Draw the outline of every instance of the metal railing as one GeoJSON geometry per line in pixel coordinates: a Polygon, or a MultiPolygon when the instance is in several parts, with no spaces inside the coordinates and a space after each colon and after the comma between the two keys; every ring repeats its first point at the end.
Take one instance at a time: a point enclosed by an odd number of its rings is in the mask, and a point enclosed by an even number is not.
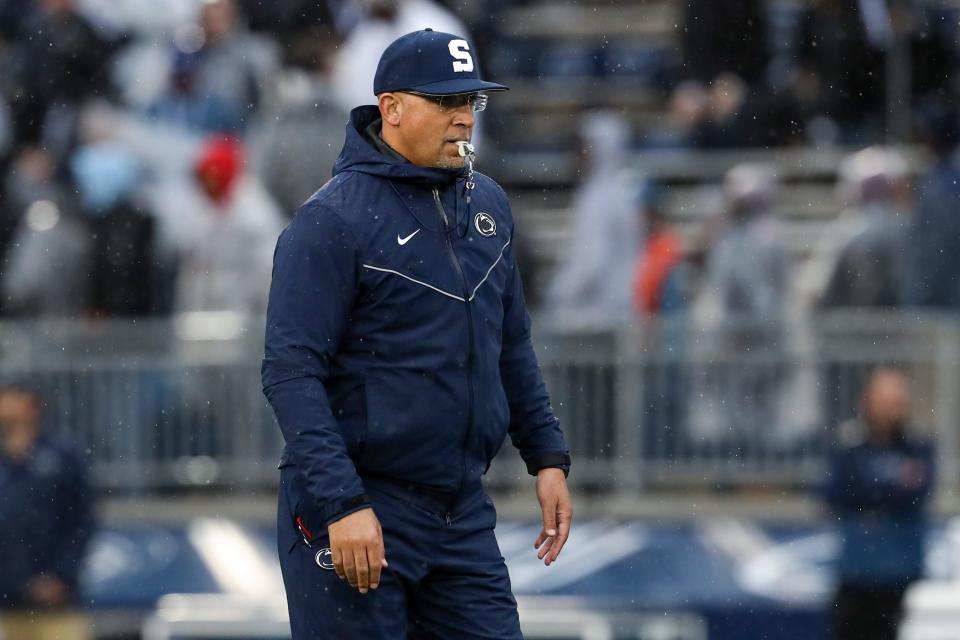
{"type": "Polygon", "coordinates": [[[591,332],[558,326],[541,327],[538,352],[557,412],[575,458],[574,482],[582,486],[630,493],[663,484],[721,488],[765,484],[811,487],[821,484],[824,455],[858,413],[861,387],[869,370],[883,364],[905,369],[914,386],[914,429],[937,442],[940,459],[940,487],[952,493],[960,489],[957,430],[960,425],[960,324],[954,316],[862,311],[832,314],[813,319],[796,317],[775,328],[738,323],[704,324],[687,317],[655,321],[614,332],[591,332]]]}
{"type": "MultiPolygon", "coordinates": [[[[941,488],[957,491],[960,366],[960,322],[948,316],[859,312],[788,323],[773,335],[769,328],[732,325],[702,327],[686,319],[652,321],[613,332],[538,324],[538,355],[575,462],[570,482],[578,489],[633,492],[661,484],[725,487],[763,483],[796,486],[817,485],[824,452],[836,438],[838,423],[856,414],[857,396],[866,371],[881,363],[905,367],[914,382],[916,425],[938,441],[941,488]]],[[[282,438],[259,388],[262,326],[228,314],[186,315],[171,321],[6,323],[0,326],[0,376],[32,377],[44,392],[47,427],[71,439],[87,454],[99,487],[134,492],[203,486],[249,489],[273,487],[282,438]]],[[[528,483],[517,454],[506,444],[487,478],[496,489],[510,490],[528,483]]]]}

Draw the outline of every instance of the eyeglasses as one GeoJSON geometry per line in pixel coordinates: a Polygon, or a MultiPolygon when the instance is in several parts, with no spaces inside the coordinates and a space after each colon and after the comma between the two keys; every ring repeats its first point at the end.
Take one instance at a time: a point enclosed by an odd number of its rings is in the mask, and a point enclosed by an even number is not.
{"type": "Polygon", "coordinates": [[[477,112],[484,111],[487,105],[488,95],[474,92],[448,95],[434,95],[422,93],[414,91],[405,91],[407,93],[421,97],[437,105],[441,112],[447,112],[461,109],[465,106],[469,105],[472,111],[477,112]]]}

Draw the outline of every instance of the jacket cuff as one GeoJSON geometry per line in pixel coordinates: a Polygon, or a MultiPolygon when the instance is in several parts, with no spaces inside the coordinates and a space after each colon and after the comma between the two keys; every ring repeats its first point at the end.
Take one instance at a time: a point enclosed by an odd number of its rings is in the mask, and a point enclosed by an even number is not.
{"type": "Polygon", "coordinates": [[[321,518],[326,525],[333,523],[352,513],[372,506],[368,496],[364,493],[329,502],[321,511],[321,518]]]}
{"type": "Polygon", "coordinates": [[[535,476],[541,469],[548,468],[558,468],[563,470],[565,477],[569,475],[571,460],[569,454],[562,452],[554,452],[550,453],[545,453],[535,454],[525,458],[525,463],[529,474],[535,476]]]}

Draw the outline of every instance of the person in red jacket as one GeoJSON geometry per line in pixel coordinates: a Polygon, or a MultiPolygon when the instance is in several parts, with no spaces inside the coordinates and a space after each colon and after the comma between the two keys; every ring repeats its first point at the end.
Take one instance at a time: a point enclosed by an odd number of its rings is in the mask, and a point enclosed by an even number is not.
{"type": "Polygon", "coordinates": [[[664,310],[664,292],[668,285],[668,280],[683,259],[683,244],[681,236],[667,224],[661,212],[661,193],[658,186],[647,181],[641,189],[638,206],[647,226],[647,236],[645,246],[636,261],[632,283],[634,307],[637,313],[643,315],[652,315],[664,310]]]}

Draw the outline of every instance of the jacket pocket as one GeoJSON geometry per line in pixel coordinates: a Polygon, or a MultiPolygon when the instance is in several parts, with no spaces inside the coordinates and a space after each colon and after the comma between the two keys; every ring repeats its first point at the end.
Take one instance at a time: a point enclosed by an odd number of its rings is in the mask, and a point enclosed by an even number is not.
{"type": "Polygon", "coordinates": [[[317,542],[325,542],[327,538],[327,530],[316,504],[311,498],[306,488],[306,481],[298,466],[290,465],[282,470],[282,481],[286,504],[286,515],[289,519],[289,523],[295,535],[289,544],[288,553],[292,553],[296,546],[306,543],[309,547],[315,547],[317,542]]]}

